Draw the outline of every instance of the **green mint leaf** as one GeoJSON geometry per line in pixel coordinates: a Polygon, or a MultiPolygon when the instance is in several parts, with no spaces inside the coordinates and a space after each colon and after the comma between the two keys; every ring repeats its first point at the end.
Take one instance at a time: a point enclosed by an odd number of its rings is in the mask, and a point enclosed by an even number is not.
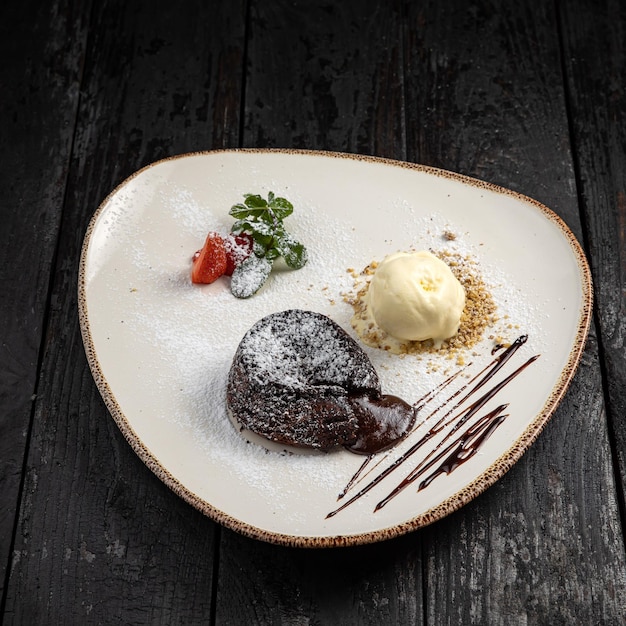
{"type": "Polygon", "coordinates": [[[300,269],[305,265],[308,259],[308,254],[306,249],[300,242],[293,241],[288,251],[283,254],[286,264],[293,269],[300,269]]]}
{"type": "Polygon", "coordinates": [[[243,204],[239,203],[231,207],[229,214],[230,215],[237,219],[244,218],[249,215],[250,209],[243,204]]]}
{"type": "Polygon", "coordinates": [[[285,229],[283,220],[294,212],[292,203],[270,191],[266,200],[258,194],[244,194],[244,203],[235,204],[229,212],[236,220],[231,229],[232,233],[236,235],[246,232],[253,238],[253,254],[235,268],[231,283],[231,291],[237,297],[246,298],[254,294],[266,280],[271,271],[274,260],[283,256],[288,267],[298,270],[307,263],[307,252],[304,246],[294,239],[285,229]]]}
{"type": "Polygon", "coordinates": [[[240,219],[233,224],[231,228],[231,234],[238,235],[247,230],[249,230],[249,225],[248,221],[244,219],[240,219]]]}
{"type": "Polygon", "coordinates": [[[295,239],[288,233],[282,228],[282,232],[278,233],[273,244],[279,251],[282,257],[283,256],[289,253],[293,245],[297,243],[295,239]]]}
{"type": "Polygon", "coordinates": [[[272,221],[276,220],[281,221],[290,215],[293,212],[285,208],[278,207],[271,209],[271,217],[272,221]]]}
{"type": "Polygon", "coordinates": [[[262,220],[268,223],[275,223],[290,215],[293,211],[293,205],[287,200],[283,198],[274,196],[273,191],[268,194],[269,203],[258,194],[244,194],[245,204],[237,203],[231,207],[229,214],[237,219],[241,219],[249,217],[254,217],[262,220]]]}
{"type": "Polygon", "coordinates": [[[267,201],[258,194],[244,194],[244,199],[245,205],[251,208],[262,208],[267,207],[267,201]]]}
{"type": "Polygon", "coordinates": [[[238,298],[248,298],[257,292],[265,282],[271,273],[273,262],[264,257],[258,257],[254,254],[252,254],[234,269],[231,282],[231,291],[234,296],[238,298]]]}
{"type": "Polygon", "coordinates": [[[266,207],[262,209],[256,209],[260,212],[257,217],[264,222],[273,227],[277,223],[277,219],[273,211],[270,207],[266,207]]]}
{"type": "Polygon", "coordinates": [[[287,217],[293,213],[293,205],[287,200],[285,198],[277,197],[272,200],[269,205],[277,218],[281,220],[285,219],[287,217]]]}
{"type": "Polygon", "coordinates": [[[250,208],[243,205],[239,204],[233,206],[229,212],[230,215],[238,219],[253,218],[271,222],[271,218],[267,217],[270,210],[268,207],[250,208]]]}
{"type": "Polygon", "coordinates": [[[275,235],[275,230],[274,225],[264,221],[257,219],[247,220],[250,226],[250,230],[254,238],[255,233],[271,237],[275,235]]]}
{"type": "Polygon", "coordinates": [[[238,220],[231,226],[231,232],[236,235],[246,232],[250,234],[254,237],[257,234],[272,238],[273,238],[275,230],[271,224],[253,218],[251,219],[244,219],[238,220]]]}
{"type": "Polygon", "coordinates": [[[276,248],[275,247],[271,247],[266,250],[265,254],[265,258],[269,259],[267,260],[273,261],[282,256],[281,252],[276,248]]]}
{"type": "Polygon", "coordinates": [[[282,222],[283,221],[278,221],[273,224],[273,235],[276,240],[281,240],[287,237],[288,235],[282,222]]]}
{"type": "Polygon", "coordinates": [[[256,255],[260,257],[264,256],[269,248],[272,246],[273,241],[273,237],[270,235],[265,235],[261,233],[257,232],[253,232],[251,236],[252,236],[253,240],[253,250],[256,255]]]}

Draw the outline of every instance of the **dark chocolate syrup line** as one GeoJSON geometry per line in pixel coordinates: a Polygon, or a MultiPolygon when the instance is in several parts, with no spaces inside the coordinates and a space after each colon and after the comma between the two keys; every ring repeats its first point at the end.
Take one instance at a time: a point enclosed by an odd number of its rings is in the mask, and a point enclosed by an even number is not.
{"type": "MultiPolygon", "coordinates": [[[[454,424],[447,437],[452,435],[492,399],[495,395],[533,362],[538,358],[538,355],[532,357],[482,396],[456,416],[447,421],[442,427],[438,429],[438,432],[444,428],[454,424]]],[[[442,441],[435,450],[442,445],[442,441]]]]}
{"type": "Polygon", "coordinates": [[[427,393],[415,402],[413,406],[419,411],[430,402],[435,399],[439,394],[459,376],[466,368],[471,366],[471,363],[460,369],[427,393]]]}
{"type": "Polygon", "coordinates": [[[515,340],[502,354],[497,357],[496,356],[494,369],[490,371],[476,387],[475,391],[481,387],[497,373],[512,357],[517,351],[521,347],[527,342],[528,335],[522,335],[515,340]]]}
{"type": "MultiPolygon", "coordinates": [[[[457,423],[435,449],[436,450],[448,440],[464,424],[472,417],[508,383],[539,357],[539,355],[534,356],[485,394],[469,407],[450,420],[446,419],[479,389],[495,376],[498,372],[527,340],[527,334],[518,338],[507,349],[439,407],[434,410],[420,425],[424,423],[474,382],[479,379],[466,395],[460,400],[426,433],[414,444],[390,465],[374,478],[364,487],[339,507],[328,514],[327,518],[332,517],[366,494],[414,454],[428,441],[446,427],[458,420],[457,423]]],[[[343,497],[355,484],[372,457],[370,456],[364,462],[343,491],[338,499],[343,497]]],[[[501,422],[499,420],[496,426],[489,430],[489,436],[501,422]]],[[[431,394],[426,394],[427,401],[432,400],[431,394]]],[[[486,437],[480,439],[480,445],[486,441],[486,437]]],[[[445,381],[438,388],[447,386],[445,381]]],[[[388,497],[382,501],[386,504],[388,497]]],[[[458,371],[452,378],[457,377],[458,371]]],[[[378,504],[375,511],[379,509],[378,504]]]]}
{"type": "Polygon", "coordinates": [[[358,482],[361,475],[364,471],[374,456],[375,455],[368,455],[351,478],[337,498],[338,501],[343,498],[356,482],[358,482]]]}
{"type": "Polygon", "coordinates": [[[498,414],[494,412],[483,417],[482,420],[466,431],[464,435],[469,434],[469,438],[459,438],[458,444],[453,451],[436,470],[419,483],[418,492],[425,488],[439,475],[443,473],[449,474],[476,454],[482,445],[508,416],[508,414],[498,414]]]}
{"type": "Polygon", "coordinates": [[[432,468],[439,461],[445,457],[445,459],[434,472],[427,477],[418,487],[418,492],[426,487],[441,473],[449,473],[476,453],[487,437],[479,436],[487,431],[489,436],[507,416],[500,413],[508,406],[503,404],[481,418],[465,430],[451,443],[443,450],[433,458],[431,458],[445,442],[447,438],[435,448],[382,500],[376,506],[374,511],[381,509],[392,499],[426,472],[432,468]],[[468,455],[462,456],[464,451],[469,451],[468,455]],[[487,428],[495,424],[495,428],[487,428]]]}
{"type": "MultiPolygon", "coordinates": [[[[469,387],[471,387],[468,392],[449,409],[444,415],[431,429],[435,434],[440,432],[458,419],[463,413],[450,419],[447,419],[468,400],[473,395],[498,373],[498,372],[527,340],[527,334],[515,340],[501,355],[492,361],[472,378],[472,379],[453,394],[444,404],[431,414],[432,416],[438,410],[449,403],[464,392],[469,387]],[[472,383],[479,381],[472,387],[472,383]]],[[[469,418],[489,400],[518,373],[517,371],[503,381],[490,392],[481,397],[477,402],[471,405],[464,411],[471,411],[469,418]]],[[[466,416],[455,428],[452,432],[468,420],[466,416]]]]}
{"type": "Polygon", "coordinates": [[[498,372],[527,340],[528,336],[524,335],[519,337],[500,355],[493,360],[475,375],[464,385],[448,398],[446,402],[438,407],[431,413],[427,419],[429,419],[440,410],[451,403],[455,399],[462,394],[469,388],[469,390],[463,397],[450,407],[444,416],[431,428],[437,433],[450,424],[455,418],[451,420],[447,420],[451,414],[464,404],[468,399],[494,377],[498,372]],[[472,386],[478,379],[478,381],[472,388],[472,386]]]}

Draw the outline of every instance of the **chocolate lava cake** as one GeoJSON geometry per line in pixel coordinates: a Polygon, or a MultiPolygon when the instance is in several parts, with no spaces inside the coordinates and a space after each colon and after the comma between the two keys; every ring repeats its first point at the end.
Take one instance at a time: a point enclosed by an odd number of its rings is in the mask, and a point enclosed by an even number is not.
{"type": "Polygon", "coordinates": [[[242,430],[246,429],[271,441],[286,445],[324,450],[344,446],[358,453],[369,453],[390,445],[406,434],[414,422],[414,409],[399,398],[381,395],[379,378],[367,355],[341,327],[327,317],[315,312],[294,309],[268,315],[253,325],[243,338],[235,354],[229,374],[227,389],[227,406],[231,418],[242,430]]]}

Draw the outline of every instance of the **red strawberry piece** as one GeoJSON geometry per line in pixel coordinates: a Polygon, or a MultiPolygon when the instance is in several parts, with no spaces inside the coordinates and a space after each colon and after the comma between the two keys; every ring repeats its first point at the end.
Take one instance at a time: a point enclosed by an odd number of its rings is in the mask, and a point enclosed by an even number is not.
{"type": "Polygon", "coordinates": [[[242,262],[252,254],[253,244],[253,239],[248,233],[242,233],[238,235],[229,234],[225,240],[225,244],[227,260],[227,265],[224,274],[231,276],[235,268],[242,262]]]}
{"type": "Polygon", "coordinates": [[[226,249],[224,239],[218,234],[214,232],[210,232],[207,237],[203,248],[194,254],[191,273],[191,279],[193,283],[203,284],[212,283],[225,273],[227,261],[226,249]]]}

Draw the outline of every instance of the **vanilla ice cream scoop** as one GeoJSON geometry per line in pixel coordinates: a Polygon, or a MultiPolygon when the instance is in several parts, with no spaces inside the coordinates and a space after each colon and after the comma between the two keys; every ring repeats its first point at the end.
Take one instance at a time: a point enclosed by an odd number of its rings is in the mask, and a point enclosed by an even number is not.
{"type": "Polygon", "coordinates": [[[440,346],[442,341],[455,335],[458,331],[461,317],[465,304],[465,291],[446,263],[427,251],[411,253],[397,253],[387,256],[378,267],[370,283],[366,299],[369,312],[378,326],[394,338],[401,340],[421,340],[432,339],[436,347],[440,346]]]}

